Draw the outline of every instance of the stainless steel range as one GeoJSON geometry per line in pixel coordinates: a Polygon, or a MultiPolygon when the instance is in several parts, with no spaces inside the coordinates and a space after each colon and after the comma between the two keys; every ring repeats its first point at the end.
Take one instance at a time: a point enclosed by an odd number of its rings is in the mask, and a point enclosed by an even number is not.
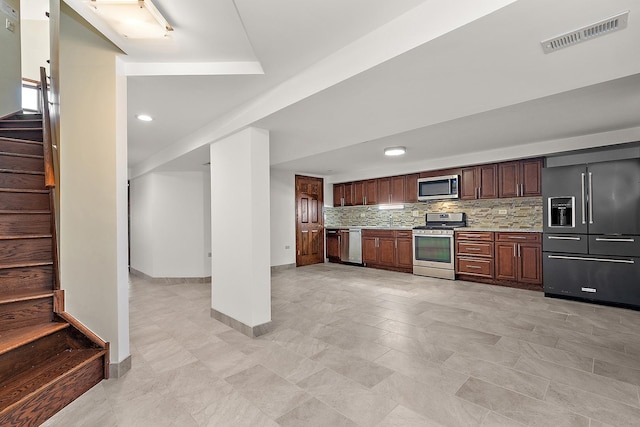
{"type": "Polygon", "coordinates": [[[413,274],[453,280],[455,276],[454,233],[455,228],[466,226],[466,213],[426,213],[426,225],[413,228],[413,274]]]}

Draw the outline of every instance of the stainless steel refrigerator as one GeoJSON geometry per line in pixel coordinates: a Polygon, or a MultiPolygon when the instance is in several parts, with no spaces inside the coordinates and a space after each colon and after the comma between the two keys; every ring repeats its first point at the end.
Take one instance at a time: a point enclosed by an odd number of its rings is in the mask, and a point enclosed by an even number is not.
{"type": "Polygon", "coordinates": [[[560,167],[544,168],[542,174],[543,208],[543,267],[544,291],[546,295],[577,297],[592,300],[640,307],[640,159],[627,159],[560,167]]]}

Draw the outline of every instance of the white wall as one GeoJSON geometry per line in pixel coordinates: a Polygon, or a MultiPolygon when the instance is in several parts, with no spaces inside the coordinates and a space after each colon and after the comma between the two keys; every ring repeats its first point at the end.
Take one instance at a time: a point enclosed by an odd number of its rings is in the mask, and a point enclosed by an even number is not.
{"type": "Polygon", "coordinates": [[[271,177],[270,188],[271,197],[270,201],[271,207],[271,256],[270,261],[272,266],[295,264],[296,260],[295,223],[295,176],[294,172],[276,170],[272,169],[270,173],[271,177]]]}
{"type": "Polygon", "coordinates": [[[270,241],[269,135],[267,131],[253,128],[248,128],[211,145],[211,204],[212,252],[212,309],[251,327],[271,322],[271,290],[269,261],[270,241]]]}
{"type": "Polygon", "coordinates": [[[153,277],[207,277],[211,275],[211,264],[208,255],[210,251],[210,196],[206,194],[209,190],[209,173],[199,172],[156,172],[142,176],[131,181],[131,267],[153,277]]]}
{"type": "Polygon", "coordinates": [[[21,20],[22,30],[21,38],[22,54],[21,62],[22,64],[22,77],[28,78],[34,80],[40,81],[40,67],[45,67],[47,70],[47,75],[50,75],[48,62],[50,54],[49,39],[49,20],[21,20]]]}
{"type": "Polygon", "coordinates": [[[119,363],[129,356],[127,259],[126,242],[127,237],[126,216],[126,80],[116,58],[121,52],[107,41],[89,29],[78,15],[63,4],[61,8],[60,29],[60,183],[60,261],[61,287],[65,290],[66,310],[111,344],[111,362],[119,363]]]}
{"type": "MultiPolygon", "coordinates": [[[[0,11],[0,56],[1,60],[0,71],[0,117],[21,110],[21,29],[19,19],[15,19],[5,14],[0,11]],[[5,20],[8,19],[15,24],[15,31],[11,32],[5,29],[5,20]]],[[[0,0],[5,2],[11,7],[19,13],[20,9],[20,4],[19,0],[0,0]]]]}

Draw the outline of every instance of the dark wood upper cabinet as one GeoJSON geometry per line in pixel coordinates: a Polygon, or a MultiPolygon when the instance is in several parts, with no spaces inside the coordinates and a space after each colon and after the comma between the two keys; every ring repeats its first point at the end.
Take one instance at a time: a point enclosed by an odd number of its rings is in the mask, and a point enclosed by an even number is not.
{"type": "Polygon", "coordinates": [[[462,169],[461,176],[460,199],[464,200],[475,199],[484,199],[497,198],[498,193],[497,164],[486,164],[462,169]]]}
{"type": "Polygon", "coordinates": [[[353,205],[364,205],[365,203],[365,181],[358,181],[353,183],[353,205]]]}
{"type": "Polygon", "coordinates": [[[343,206],[344,190],[344,184],[334,184],[333,187],[333,203],[334,207],[338,207],[343,206]]]}
{"type": "Polygon", "coordinates": [[[409,203],[418,203],[417,196],[417,181],[420,175],[421,174],[415,173],[406,175],[405,185],[405,189],[404,202],[409,203]]]}
{"type": "Polygon", "coordinates": [[[365,200],[364,204],[369,205],[374,205],[378,204],[378,179],[372,179],[364,181],[364,192],[365,200]]]}
{"type": "Polygon", "coordinates": [[[390,203],[403,203],[405,200],[405,188],[406,176],[403,175],[391,177],[391,186],[390,203]]]}
{"type": "Polygon", "coordinates": [[[391,177],[386,177],[384,178],[379,178],[377,181],[377,200],[379,204],[386,204],[390,203],[391,199],[391,177]]]}
{"type": "Polygon", "coordinates": [[[355,203],[352,202],[354,201],[353,196],[353,183],[345,183],[344,186],[344,206],[351,206],[355,203]]]}
{"type": "Polygon", "coordinates": [[[499,166],[499,198],[541,196],[541,181],[542,159],[538,158],[536,159],[530,159],[500,163],[499,166]]]}

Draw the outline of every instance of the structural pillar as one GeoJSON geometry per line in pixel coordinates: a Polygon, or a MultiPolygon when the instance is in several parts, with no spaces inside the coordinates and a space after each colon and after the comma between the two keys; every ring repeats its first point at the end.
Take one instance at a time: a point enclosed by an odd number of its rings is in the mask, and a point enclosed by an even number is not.
{"type": "Polygon", "coordinates": [[[212,317],[251,337],[255,337],[268,332],[271,322],[270,243],[269,131],[255,128],[247,128],[212,144],[210,148],[211,174],[212,308],[212,317]]]}

